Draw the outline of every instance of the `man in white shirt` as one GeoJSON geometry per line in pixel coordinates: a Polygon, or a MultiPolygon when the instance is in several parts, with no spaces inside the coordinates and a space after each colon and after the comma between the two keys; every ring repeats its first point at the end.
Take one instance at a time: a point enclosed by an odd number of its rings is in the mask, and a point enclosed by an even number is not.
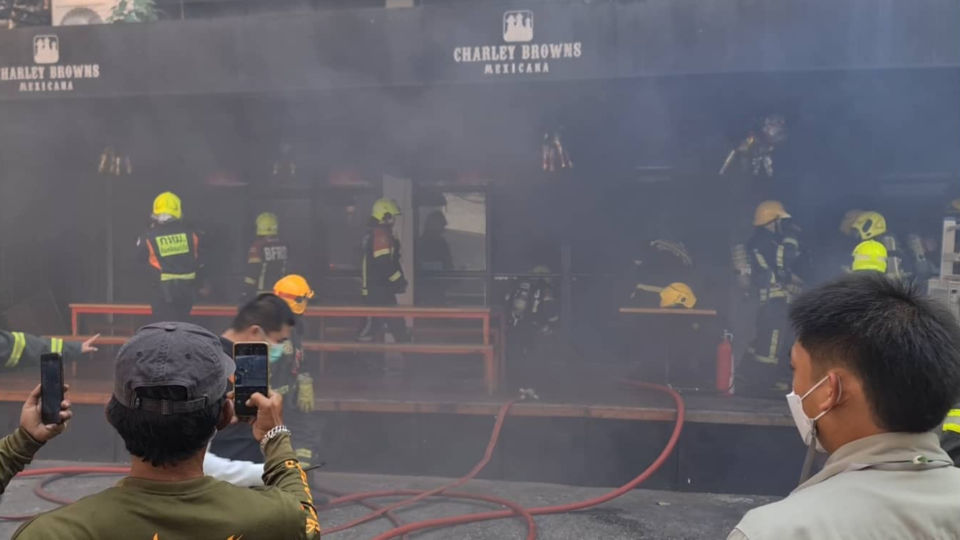
{"type": "Polygon", "coordinates": [[[914,538],[943,539],[960,537],[960,472],[939,445],[936,431],[960,390],[960,327],[949,312],[911,286],[871,272],[851,274],[800,296],[789,313],[797,338],[792,350],[793,390],[786,398],[803,440],[809,446],[808,465],[815,449],[831,454],[823,469],[782,500],[750,511],[730,534],[728,540],[838,539],[842,538],[901,539],[914,538]]]}

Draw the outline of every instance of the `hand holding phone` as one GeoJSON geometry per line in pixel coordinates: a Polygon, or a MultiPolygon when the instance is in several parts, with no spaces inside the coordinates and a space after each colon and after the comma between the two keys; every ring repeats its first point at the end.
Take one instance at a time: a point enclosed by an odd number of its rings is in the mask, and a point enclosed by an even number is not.
{"type": "MultiPolygon", "coordinates": [[[[54,423],[45,423],[41,417],[41,385],[37,385],[32,391],[22,408],[19,427],[24,430],[35,440],[42,443],[51,439],[63,431],[73,414],[70,408],[71,404],[68,400],[64,400],[59,404],[58,421],[54,423]]],[[[66,386],[62,389],[65,393],[70,387],[66,386]]]]}
{"type": "Polygon", "coordinates": [[[258,393],[267,397],[269,386],[269,345],[265,342],[239,342],[234,344],[234,358],[236,366],[234,392],[234,401],[236,416],[242,419],[248,419],[257,416],[257,410],[256,403],[250,402],[251,395],[258,393]]]}
{"type": "Polygon", "coordinates": [[[282,412],[283,396],[274,392],[270,392],[269,397],[258,392],[251,396],[249,402],[256,410],[256,418],[251,421],[253,437],[259,442],[273,428],[283,424],[282,412]]]}

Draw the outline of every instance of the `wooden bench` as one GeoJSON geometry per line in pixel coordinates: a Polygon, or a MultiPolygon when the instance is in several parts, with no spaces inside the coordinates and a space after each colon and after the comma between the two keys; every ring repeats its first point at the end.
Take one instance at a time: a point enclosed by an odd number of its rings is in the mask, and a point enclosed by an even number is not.
{"type": "MultiPolygon", "coordinates": [[[[419,319],[479,320],[482,326],[481,331],[484,346],[491,344],[491,309],[486,307],[430,307],[408,306],[385,307],[365,306],[310,306],[302,316],[313,318],[326,318],[407,317],[419,319]]],[[[144,304],[103,304],[75,303],[69,305],[71,312],[71,335],[79,335],[79,316],[83,314],[127,315],[148,316],[152,314],[151,306],[144,304]]],[[[197,317],[233,317],[237,311],[237,306],[198,305],[193,307],[191,315],[197,317]]]]}
{"type": "Polygon", "coordinates": [[[718,315],[717,310],[707,309],[666,308],[621,307],[618,311],[622,314],[635,315],[676,315],[699,316],[708,316],[712,317],[718,315]]]}
{"type": "MultiPolygon", "coordinates": [[[[320,319],[320,338],[325,339],[325,318],[362,318],[371,317],[386,318],[395,317],[437,320],[475,320],[481,323],[481,344],[427,344],[423,343],[395,344],[371,344],[342,342],[334,348],[324,343],[312,343],[307,349],[321,352],[321,363],[325,353],[337,351],[370,352],[404,352],[428,354],[479,354],[483,356],[485,385],[489,393],[496,393],[504,366],[504,345],[505,333],[501,316],[498,338],[494,344],[491,327],[492,309],[485,307],[357,306],[311,306],[304,312],[303,317],[320,319]]],[[[152,306],[145,304],[110,304],[70,303],[72,336],[80,337],[80,316],[84,314],[125,315],[148,316],[152,314],[152,306]]],[[[237,306],[215,305],[195,305],[190,314],[195,317],[233,317],[237,311],[237,306]]],[[[101,343],[110,344],[105,338],[101,338],[101,343]]]]}
{"type": "MultiPolygon", "coordinates": [[[[404,353],[443,355],[474,354],[482,355],[484,362],[484,383],[487,393],[491,395],[497,392],[499,384],[499,364],[496,360],[494,346],[481,344],[397,343],[332,342],[324,341],[303,341],[304,350],[324,352],[347,352],[404,353]]],[[[122,345],[130,336],[101,336],[98,340],[98,344],[107,345],[122,345]]],[[[53,336],[60,337],[66,341],[79,342],[85,341],[91,336],[53,336]]],[[[76,362],[71,367],[72,374],[76,376],[76,362]]]]}

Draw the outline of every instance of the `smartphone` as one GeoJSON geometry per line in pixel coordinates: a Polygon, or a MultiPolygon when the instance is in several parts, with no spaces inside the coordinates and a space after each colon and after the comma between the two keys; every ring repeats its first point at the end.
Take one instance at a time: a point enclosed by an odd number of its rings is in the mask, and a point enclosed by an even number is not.
{"type": "Polygon", "coordinates": [[[258,410],[254,407],[249,407],[245,404],[252,394],[258,392],[265,396],[268,396],[269,378],[269,345],[265,342],[239,342],[234,344],[234,358],[236,366],[235,377],[235,410],[238,417],[255,417],[258,410]]]}
{"type": "Polygon", "coordinates": [[[41,374],[41,416],[43,424],[60,424],[60,417],[61,403],[64,398],[63,364],[61,355],[56,353],[41,354],[40,364],[41,374]]]}

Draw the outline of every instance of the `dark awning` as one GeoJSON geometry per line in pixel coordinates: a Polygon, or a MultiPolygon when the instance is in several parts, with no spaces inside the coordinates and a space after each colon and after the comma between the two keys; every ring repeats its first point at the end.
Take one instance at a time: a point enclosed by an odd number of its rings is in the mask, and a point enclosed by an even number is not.
{"type": "Polygon", "coordinates": [[[652,0],[642,2],[563,5],[553,2],[480,2],[405,9],[366,9],[134,25],[40,28],[24,28],[0,32],[0,99],[279,92],[391,86],[621,78],[703,73],[960,67],[960,4],[954,0],[652,0]]]}

